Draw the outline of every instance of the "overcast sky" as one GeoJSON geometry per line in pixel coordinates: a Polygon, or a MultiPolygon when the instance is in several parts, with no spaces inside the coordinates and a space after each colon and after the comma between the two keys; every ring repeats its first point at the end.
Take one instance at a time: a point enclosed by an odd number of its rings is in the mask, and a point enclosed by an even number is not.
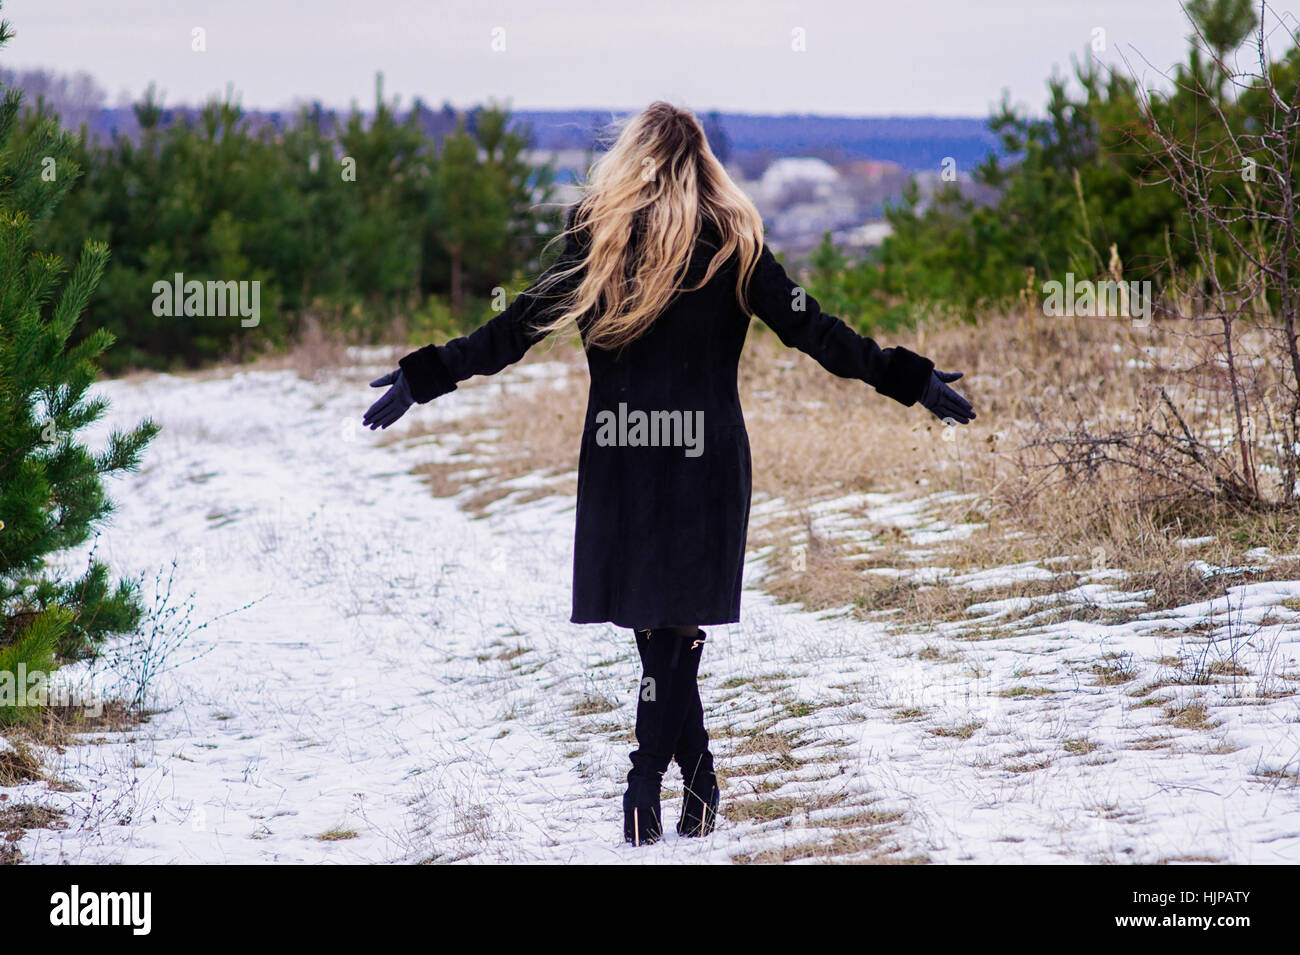
{"type": "MultiPolygon", "coordinates": [[[[1063,70],[1090,45],[1095,27],[1105,29],[1106,61],[1118,65],[1121,55],[1153,76],[1183,56],[1188,31],[1177,0],[739,0],[324,0],[3,0],[3,13],[18,35],[0,57],[3,66],[90,72],[108,92],[111,105],[124,93],[135,98],[154,80],[169,104],[192,103],[233,86],[248,107],[280,107],[315,98],[337,106],[372,103],[375,71],[384,71],[386,94],[464,107],[496,98],[520,108],[595,107],[626,111],[660,97],[697,110],[875,115],[919,114],[985,116],[1004,90],[1037,112],[1044,100],[1044,81],[1055,65],[1063,70]],[[192,51],[194,29],[202,28],[207,51],[192,51]],[[800,36],[807,50],[791,49],[800,36]]],[[[1300,0],[1277,0],[1276,9],[1295,14],[1300,0]]]]}

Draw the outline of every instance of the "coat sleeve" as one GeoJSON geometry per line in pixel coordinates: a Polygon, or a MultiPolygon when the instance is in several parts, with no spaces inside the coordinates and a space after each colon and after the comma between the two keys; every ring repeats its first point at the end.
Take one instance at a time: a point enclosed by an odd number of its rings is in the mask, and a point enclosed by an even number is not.
{"type": "Polygon", "coordinates": [[[882,348],[871,338],[859,335],[838,318],[822,311],[817,300],[791,280],[765,243],[748,286],[750,307],[777,335],[786,346],[796,348],[811,356],[830,372],[840,377],[862,380],[881,393],[907,406],[915,405],[929,380],[934,366],[932,361],[901,346],[882,348]]]}
{"type": "MultiPolygon", "coordinates": [[[[458,383],[476,375],[491,375],[520,360],[529,349],[545,336],[535,328],[547,305],[553,303],[577,281],[577,274],[540,292],[539,288],[557,271],[568,267],[581,257],[583,246],[570,234],[558,260],[546,273],[513,300],[506,309],[470,334],[441,345],[428,345],[404,356],[399,363],[416,401],[424,403],[455,390],[458,383]]],[[[566,228],[571,227],[576,205],[567,212],[566,228]]]]}

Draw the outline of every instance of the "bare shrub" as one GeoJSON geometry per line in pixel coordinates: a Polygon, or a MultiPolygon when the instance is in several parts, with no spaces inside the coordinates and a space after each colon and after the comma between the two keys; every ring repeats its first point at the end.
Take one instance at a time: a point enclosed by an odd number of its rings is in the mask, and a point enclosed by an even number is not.
{"type": "Polygon", "coordinates": [[[1300,234],[1296,231],[1297,185],[1295,158],[1300,148],[1300,82],[1281,89],[1278,69],[1270,64],[1266,41],[1271,26],[1265,6],[1254,42],[1258,71],[1237,73],[1202,35],[1200,44],[1214,60],[1212,69],[1178,76],[1173,95],[1136,85],[1140,121],[1132,139],[1153,171],[1148,185],[1172,189],[1184,207],[1195,268],[1171,276],[1162,292],[1161,313],[1180,321],[1160,324],[1144,347],[1127,351],[1143,372],[1137,405],[1120,419],[1090,417],[1085,407],[1062,419],[1040,415],[1040,433],[1031,444],[1046,453],[1046,467],[1074,482],[1099,483],[1118,471],[1133,471],[1144,485],[1140,500],[1211,499],[1253,509],[1293,507],[1297,500],[1297,442],[1300,438],[1300,349],[1297,310],[1300,305],[1300,234]],[[1198,116],[1191,120],[1174,102],[1176,95],[1192,99],[1198,116]],[[1235,94],[1233,117],[1226,113],[1224,84],[1235,94]]]}
{"type": "Polygon", "coordinates": [[[217,621],[255,605],[254,601],[200,623],[194,621],[194,593],[182,598],[173,593],[177,563],[174,559],[164,581],[162,569],[155,574],[152,602],[146,609],[140,625],[130,636],[109,646],[100,657],[121,680],[123,699],[137,712],[143,711],[158,677],[210,652],[211,648],[199,650],[184,656],[178,656],[194,636],[217,621]]]}

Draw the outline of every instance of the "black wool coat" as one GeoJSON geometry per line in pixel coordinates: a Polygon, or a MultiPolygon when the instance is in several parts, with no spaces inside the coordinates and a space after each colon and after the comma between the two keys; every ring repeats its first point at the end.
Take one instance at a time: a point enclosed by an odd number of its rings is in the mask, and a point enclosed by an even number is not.
{"type": "MultiPolygon", "coordinates": [[[[735,256],[703,288],[680,292],[644,334],[618,353],[589,347],[590,390],[579,461],[571,623],[609,622],[629,628],[725,624],[738,620],[751,491],[750,448],[737,389],[738,362],[751,320],[735,298],[735,256]]],[[[930,377],[933,362],[902,347],[882,348],[821,309],[815,299],[796,286],[765,244],[748,288],[751,308],[789,346],[805,352],[836,376],[860,380],[905,405],[915,404],[930,377]]],[[[534,326],[553,300],[534,284],[498,315],[470,335],[439,346],[429,345],[403,357],[400,364],[418,403],[448,393],[469,376],[494,374],[517,360],[541,338],[534,326]]],[[[702,277],[720,241],[715,226],[705,220],[682,286],[690,287],[702,277]]],[[[587,246],[582,236],[571,237],[555,268],[581,259],[587,246]]]]}

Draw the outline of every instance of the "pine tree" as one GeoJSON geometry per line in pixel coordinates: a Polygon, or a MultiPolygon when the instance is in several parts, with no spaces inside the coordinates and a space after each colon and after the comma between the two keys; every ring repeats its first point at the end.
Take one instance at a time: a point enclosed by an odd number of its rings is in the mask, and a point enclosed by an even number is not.
{"type": "MultiPolygon", "coordinates": [[[[133,469],[158,428],[148,419],[131,431],[114,431],[105,450],[96,453],[77,442],[77,432],[102,417],[108,406],[106,399],[86,394],[98,371],[96,360],[112,342],[111,334],[99,328],[70,346],[70,336],[103,271],[109,255],[106,245],[89,240],[68,276],[60,257],[33,249],[33,232],[71,186],[80,171],[70,159],[76,143],[49,118],[26,136],[15,135],[22,120],[22,93],[11,89],[0,100],[0,687],[18,682],[21,664],[28,674],[48,673],[62,663],[90,656],[107,635],[133,630],[143,613],[132,581],[111,582],[107,566],[92,558],[83,576],[71,579],[49,568],[51,555],[83,544],[113,508],[101,482],[104,475],[133,469]]],[[[8,705],[0,695],[0,724],[25,718],[32,708],[8,705]]],[[[8,23],[0,20],[0,47],[12,37],[8,23]]]]}
{"type": "Polygon", "coordinates": [[[466,128],[462,120],[454,134],[445,137],[435,170],[434,216],[439,237],[450,259],[450,297],[452,310],[459,317],[465,317],[469,289],[470,263],[477,259],[495,258],[507,241],[511,209],[496,168],[479,160],[479,141],[466,128]]]}

